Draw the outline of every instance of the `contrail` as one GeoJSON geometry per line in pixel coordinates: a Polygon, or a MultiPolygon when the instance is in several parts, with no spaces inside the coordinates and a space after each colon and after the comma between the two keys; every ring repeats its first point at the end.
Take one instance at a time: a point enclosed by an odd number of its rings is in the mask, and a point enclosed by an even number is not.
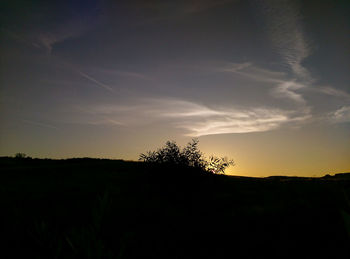
{"type": "Polygon", "coordinates": [[[93,82],[102,87],[111,92],[115,92],[114,91],[111,87],[107,85],[102,83],[88,75],[80,71],[77,72],[83,77],[93,82]]]}

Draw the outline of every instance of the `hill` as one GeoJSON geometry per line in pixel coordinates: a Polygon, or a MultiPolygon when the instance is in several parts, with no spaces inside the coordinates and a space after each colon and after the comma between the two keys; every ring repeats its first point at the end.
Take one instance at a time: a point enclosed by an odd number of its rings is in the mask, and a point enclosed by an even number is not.
{"type": "Polygon", "coordinates": [[[256,178],[205,174],[199,171],[186,168],[153,167],[143,163],[101,159],[74,159],[60,160],[38,159],[19,159],[2,157],[0,163],[1,250],[2,258],[183,258],[350,258],[350,173],[318,178],[280,177],[256,178]]]}

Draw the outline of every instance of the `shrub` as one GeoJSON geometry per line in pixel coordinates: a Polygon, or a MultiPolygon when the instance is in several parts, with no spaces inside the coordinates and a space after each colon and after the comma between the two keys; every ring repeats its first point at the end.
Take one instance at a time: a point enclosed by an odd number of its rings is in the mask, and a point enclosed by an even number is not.
{"type": "Polygon", "coordinates": [[[203,155],[198,149],[198,139],[194,139],[188,143],[186,147],[182,149],[177,145],[175,141],[167,141],[164,147],[159,149],[156,151],[149,151],[140,155],[139,159],[145,162],[163,164],[168,164],[175,165],[192,167],[201,168],[205,169],[206,162],[203,157],[203,155]]]}
{"type": "Polygon", "coordinates": [[[165,146],[155,151],[149,151],[145,153],[140,154],[139,160],[149,163],[160,164],[164,164],[182,166],[197,168],[204,170],[211,173],[218,174],[224,174],[226,168],[234,164],[233,159],[230,160],[225,157],[221,158],[213,156],[209,156],[209,160],[206,160],[202,152],[198,148],[199,139],[192,139],[192,141],[190,142],[182,149],[177,145],[175,141],[167,141],[165,146]]]}
{"type": "Polygon", "coordinates": [[[26,154],[22,153],[16,153],[15,156],[15,158],[19,159],[23,159],[26,158],[26,154]]]}
{"type": "Polygon", "coordinates": [[[219,158],[219,157],[214,156],[210,156],[206,167],[207,171],[211,172],[215,174],[224,174],[227,167],[228,168],[230,166],[234,166],[235,164],[233,160],[226,157],[219,158]]]}

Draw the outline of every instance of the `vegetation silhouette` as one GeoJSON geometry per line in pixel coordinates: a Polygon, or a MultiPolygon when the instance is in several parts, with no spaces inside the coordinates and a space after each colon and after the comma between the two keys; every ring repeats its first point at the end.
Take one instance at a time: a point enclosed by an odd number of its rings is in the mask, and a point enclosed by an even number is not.
{"type": "MultiPolygon", "coordinates": [[[[81,158],[59,160],[43,159],[17,159],[13,157],[0,157],[0,258],[54,258],[58,259],[83,258],[156,258],[319,258],[350,258],[349,246],[350,242],[349,220],[350,210],[350,173],[318,178],[280,177],[258,178],[231,176],[212,173],[187,161],[184,166],[173,163],[148,163],[117,160],[81,158]]],[[[181,154],[184,149],[169,145],[176,154],[181,154]]],[[[198,148],[194,148],[192,154],[197,154],[198,148]]]]}
{"type": "Polygon", "coordinates": [[[16,153],[15,156],[15,158],[20,159],[28,158],[26,157],[28,156],[24,153],[16,153]]]}
{"type": "Polygon", "coordinates": [[[140,154],[139,160],[146,162],[146,163],[159,164],[167,166],[177,166],[193,168],[199,169],[210,173],[219,174],[225,174],[225,170],[230,166],[234,166],[234,161],[225,157],[221,157],[221,158],[211,155],[208,160],[205,159],[204,154],[198,149],[199,139],[193,139],[182,149],[177,145],[175,141],[167,141],[163,147],[155,151],[149,151],[145,153],[140,154]]]}

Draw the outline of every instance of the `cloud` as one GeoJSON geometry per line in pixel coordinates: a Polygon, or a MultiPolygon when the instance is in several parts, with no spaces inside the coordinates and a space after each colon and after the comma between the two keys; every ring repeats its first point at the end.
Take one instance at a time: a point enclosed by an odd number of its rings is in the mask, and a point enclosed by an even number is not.
{"type": "Polygon", "coordinates": [[[265,82],[276,83],[280,83],[284,82],[284,78],[286,77],[286,73],[277,71],[273,71],[261,68],[256,66],[249,62],[245,62],[243,63],[229,63],[222,67],[218,69],[219,70],[217,71],[226,72],[237,74],[247,78],[252,79],[256,81],[265,82]]]}
{"type": "Polygon", "coordinates": [[[305,104],[306,103],[302,95],[298,93],[294,92],[297,90],[305,87],[303,84],[297,83],[293,81],[287,81],[280,83],[276,88],[272,90],[272,94],[276,96],[277,97],[282,97],[287,98],[301,104],[305,104]]]}
{"type": "MultiPolygon", "coordinates": [[[[283,72],[266,69],[258,67],[250,62],[246,62],[242,63],[227,63],[226,65],[222,65],[216,70],[220,72],[231,73],[253,81],[259,82],[261,86],[267,88],[272,97],[279,98],[284,98],[293,102],[296,110],[304,110],[308,117],[309,118],[320,119],[326,122],[343,122],[348,121],[348,108],[347,104],[350,99],[350,94],[345,91],[329,86],[318,86],[307,80],[301,79],[292,74],[288,74],[283,72]],[[328,103],[324,103],[324,99],[318,103],[319,97],[318,95],[314,95],[314,93],[320,93],[334,97],[335,97],[333,101],[328,103]],[[338,107],[343,104],[345,106],[334,112],[332,107],[336,102],[338,107]]],[[[266,99],[272,102],[272,99],[266,99]]]]}
{"type": "MultiPolygon", "coordinates": [[[[287,123],[292,122],[304,121],[311,117],[308,110],[291,111],[268,107],[241,108],[237,107],[218,107],[214,108],[193,102],[175,99],[145,99],[134,102],[138,104],[120,105],[105,105],[97,106],[92,108],[94,114],[97,115],[112,118],[121,124],[132,126],[138,126],[149,123],[157,123],[167,125],[171,125],[175,128],[179,128],[184,130],[184,135],[191,136],[199,136],[219,134],[236,133],[262,132],[278,128],[287,123]]],[[[103,122],[108,124],[108,121],[103,122]]]]}
{"type": "MultiPolygon", "coordinates": [[[[283,124],[294,121],[303,121],[310,116],[307,114],[298,114],[294,112],[273,108],[264,107],[246,108],[240,108],[222,107],[218,109],[210,108],[200,105],[191,103],[187,103],[182,109],[186,109],[186,112],[181,112],[165,113],[161,116],[167,117],[172,116],[177,118],[176,126],[187,130],[186,135],[199,137],[200,136],[221,134],[234,133],[245,133],[269,131],[281,127],[283,124]]],[[[185,103],[180,102],[184,105],[185,103]]]]}
{"type": "Polygon", "coordinates": [[[6,4],[5,11],[6,15],[3,20],[2,29],[13,39],[17,41],[36,48],[44,50],[47,54],[51,54],[55,44],[60,43],[68,39],[80,36],[91,29],[96,27],[101,20],[100,15],[100,1],[94,1],[81,5],[74,4],[72,1],[27,1],[25,7],[11,0],[7,6],[6,4]]]}
{"type": "Polygon", "coordinates": [[[22,120],[22,122],[33,125],[42,127],[47,128],[56,129],[60,129],[58,128],[57,127],[50,124],[39,122],[32,121],[28,120],[22,120]]]}
{"type": "Polygon", "coordinates": [[[73,31],[67,31],[63,32],[39,32],[33,40],[32,45],[38,48],[43,48],[48,54],[52,54],[53,45],[57,43],[62,42],[67,39],[77,34],[73,31]]]}
{"type": "Polygon", "coordinates": [[[32,41],[32,45],[45,50],[48,54],[52,54],[52,51],[55,44],[61,43],[69,39],[76,38],[84,34],[90,30],[96,27],[98,18],[99,17],[87,13],[83,13],[80,15],[74,15],[68,19],[57,22],[51,24],[46,28],[39,25],[31,32],[33,34],[26,36],[32,41]]]}
{"type": "Polygon", "coordinates": [[[3,29],[4,32],[13,39],[24,44],[29,45],[36,48],[44,51],[51,56],[53,48],[55,44],[63,42],[68,39],[80,36],[89,30],[89,26],[79,21],[73,21],[63,24],[59,24],[54,26],[49,30],[41,28],[39,25],[31,31],[24,31],[7,29],[3,29]]]}
{"type": "Polygon", "coordinates": [[[302,28],[301,15],[295,2],[287,0],[271,0],[269,1],[262,1],[263,9],[267,26],[267,30],[271,38],[273,44],[277,51],[281,56],[285,63],[298,78],[312,83],[313,80],[309,72],[302,64],[303,60],[311,54],[312,49],[309,42],[306,38],[302,28]]]}
{"type": "Polygon", "coordinates": [[[344,106],[334,112],[330,114],[331,118],[334,122],[350,122],[350,106],[344,106]]]}
{"type": "MultiPolygon", "coordinates": [[[[203,120],[194,120],[186,121],[183,123],[179,123],[179,127],[187,129],[190,132],[186,135],[193,136],[197,136],[233,133],[243,133],[267,131],[278,128],[282,124],[289,120],[288,118],[283,112],[272,109],[268,109],[254,108],[256,109],[244,110],[228,110],[222,115],[208,117],[203,120]]],[[[191,119],[195,119],[194,115],[191,119]]]]}
{"type": "Polygon", "coordinates": [[[320,92],[331,96],[343,98],[348,99],[350,99],[350,94],[344,91],[331,87],[322,87],[318,89],[320,92]]]}
{"type": "Polygon", "coordinates": [[[268,83],[274,88],[270,91],[273,96],[279,98],[286,98],[291,100],[299,104],[306,104],[302,94],[295,92],[306,87],[304,83],[296,82],[296,79],[291,78],[290,79],[286,73],[278,71],[274,71],[258,67],[248,62],[243,63],[230,63],[223,68],[219,69],[223,72],[227,72],[236,74],[241,76],[258,82],[268,83]]]}

